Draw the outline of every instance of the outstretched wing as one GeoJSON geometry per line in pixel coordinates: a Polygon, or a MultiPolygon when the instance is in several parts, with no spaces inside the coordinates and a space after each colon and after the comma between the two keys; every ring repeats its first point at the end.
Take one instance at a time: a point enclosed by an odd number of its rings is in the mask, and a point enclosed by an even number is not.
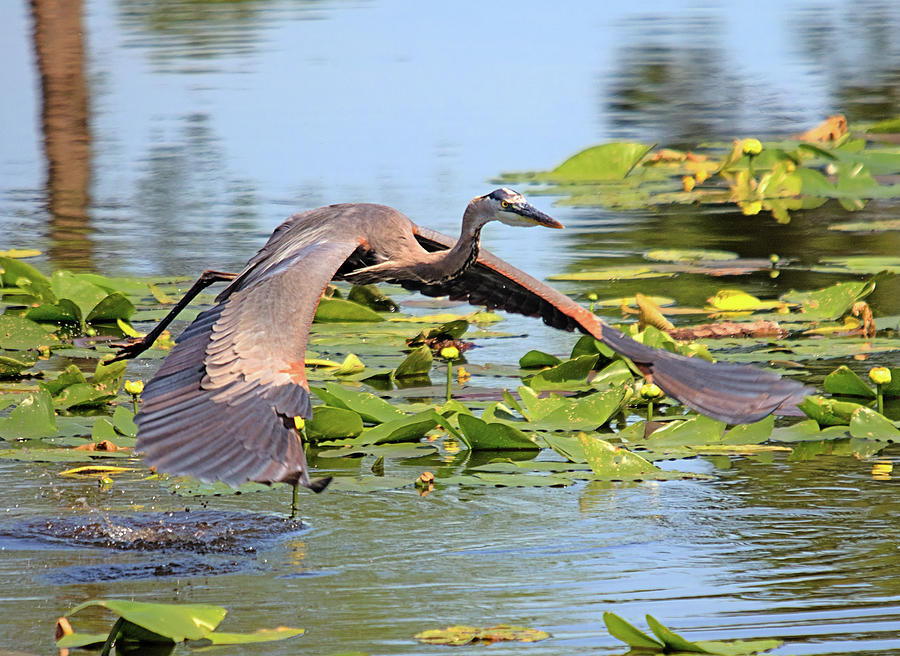
{"type": "MultiPolygon", "coordinates": [[[[569,330],[578,329],[596,338],[630,359],[664,391],[689,407],[713,418],[730,423],[749,423],[760,419],[777,410],[787,413],[796,413],[796,405],[811,391],[800,383],[755,367],[690,358],[640,344],[604,322],[570,298],[482,249],[477,261],[460,277],[442,284],[404,283],[404,287],[432,296],[442,296],[530,316],[540,316],[549,326],[569,330]]],[[[423,247],[430,251],[443,250],[452,247],[454,239],[430,229],[414,226],[416,237],[423,247]]]]}
{"type": "Polygon", "coordinates": [[[190,475],[205,481],[218,479],[235,486],[248,480],[263,482],[308,480],[303,449],[295,429],[294,417],[311,417],[311,407],[304,365],[309,330],[321,295],[336,271],[360,244],[360,240],[314,236],[299,243],[272,243],[266,258],[254,258],[242,274],[218,297],[216,305],[200,314],[178,339],[178,343],[142,394],[143,406],[135,421],[139,427],[137,450],[145,453],[148,463],[167,473],[190,475]]]}

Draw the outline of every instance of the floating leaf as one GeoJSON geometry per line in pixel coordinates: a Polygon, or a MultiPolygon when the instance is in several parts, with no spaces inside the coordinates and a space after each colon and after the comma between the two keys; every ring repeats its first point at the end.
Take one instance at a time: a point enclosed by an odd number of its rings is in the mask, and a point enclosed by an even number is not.
{"type": "Polygon", "coordinates": [[[842,365],[826,376],[824,382],[824,390],[829,393],[875,398],[875,391],[861,378],[854,372],[845,365],[842,365]]]}
{"type": "Polygon", "coordinates": [[[837,319],[850,310],[854,303],[871,293],[875,288],[875,283],[871,281],[865,282],[849,282],[839,283],[823,289],[809,292],[800,292],[792,291],[786,294],[782,295],[781,299],[787,302],[801,305],[801,310],[808,319],[819,320],[837,319]]]}
{"type": "Polygon", "coordinates": [[[738,259],[738,254],[730,251],[698,249],[657,249],[644,253],[644,257],[649,260],[667,262],[682,262],[693,263],[703,261],[728,261],[738,259]]]}
{"type": "Polygon", "coordinates": [[[433,410],[429,410],[384,423],[367,430],[360,436],[359,441],[366,444],[379,444],[414,441],[419,439],[438,425],[439,418],[433,410]]]}
{"type": "Polygon", "coordinates": [[[562,389],[576,387],[583,387],[587,385],[587,377],[598,360],[598,355],[582,355],[547,368],[523,381],[531,388],[539,391],[550,389],[562,389]]]}
{"type": "Polygon", "coordinates": [[[334,298],[328,299],[322,298],[319,303],[314,320],[318,322],[329,323],[344,322],[379,322],[384,321],[384,317],[368,307],[347,300],[334,298]]]}
{"type": "Polygon", "coordinates": [[[740,424],[727,431],[719,442],[724,445],[748,445],[759,444],[770,439],[774,426],[774,415],[769,415],[761,420],[750,424],[740,424]]]}
{"type": "Polygon", "coordinates": [[[861,407],[853,412],[849,425],[850,434],[854,437],[881,441],[900,442],[900,429],[882,414],[868,408],[861,407]]]}
{"type": "Polygon", "coordinates": [[[362,419],[358,413],[348,409],[326,406],[318,406],[313,408],[313,418],[306,423],[306,433],[311,442],[338,439],[348,437],[354,437],[363,433],[363,424],[362,419]]]}
{"type": "Polygon", "coordinates": [[[606,441],[581,434],[578,438],[586,457],[587,462],[596,477],[615,480],[630,479],[649,473],[661,471],[656,466],[643,458],[621,447],[617,447],[606,441]]]}
{"type": "Polygon", "coordinates": [[[671,277],[676,275],[672,272],[667,272],[654,269],[648,266],[633,265],[612,267],[569,273],[555,274],[548,277],[549,280],[566,281],[606,281],[629,280],[662,277],[671,277]]]}
{"type": "Polygon", "coordinates": [[[208,634],[203,638],[214,645],[224,645],[247,644],[283,640],[305,634],[305,629],[299,628],[283,627],[279,627],[275,629],[261,629],[252,633],[243,633],[213,632],[208,634]]]}
{"type": "Polygon", "coordinates": [[[421,642],[428,644],[458,646],[468,645],[474,642],[483,642],[490,643],[504,641],[535,642],[549,638],[550,634],[543,631],[518,626],[506,625],[500,625],[484,628],[480,628],[459,625],[461,626],[451,626],[444,629],[429,630],[418,633],[414,637],[421,642]]]}
{"type": "Polygon", "coordinates": [[[600,181],[624,179],[640,160],[652,149],[653,145],[620,142],[600,145],[589,148],[574,155],[551,171],[551,179],[563,181],[584,181],[591,180],[600,181]]]}
{"type": "Polygon", "coordinates": [[[700,446],[719,442],[725,429],[724,423],[702,415],[698,415],[685,421],[674,421],[655,431],[649,436],[646,442],[646,447],[655,449],[671,447],[700,446]]]}
{"type": "Polygon", "coordinates": [[[34,257],[40,255],[41,251],[33,249],[10,249],[8,250],[0,251],[0,257],[9,258],[21,258],[34,257]]]}
{"type": "Polygon", "coordinates": [[[807,397],[796,406],[809,417],[817,421],[820,426],[843,425],[849,424],[852,414],[858,409],[864,407],[859,404],[832,399],[816,395],[807,397]]]}
{"type": "Polygon", "coordinates": [[[47,328],[22,316],[3,314],[0,318],[0,349],[15,350],[36,350],[42,346],[58,344],[58,341],[47,328]]]}
{"type": "Polygon", "coordinates": [[[698,644],[688,641],[661,623],[652,616],[648,614],[645,618],[652,632],[664,643],[666,651],[698,653],[710,653],[698,644]]]}
{"type": "Polygon", "coordinates": [[[96,322],[115,322],[121,320],[126,320],[132,316],[135,311],[135,307],[132,303],[125,295],[120,292],[115,292],[108,295],[90,310],[85,319],[87,323],[96,322]]]}
{"type": "Polygon", "coordinates": [[[433,357],[429,346],[422,346],[413,350],[409,354],[394,371],[394,376],[397,378],[421,376],[426,376],[432,367],[433,357]]]}
{"type": "Polygon", "coordinates": [[[349,390],[336,383],[327,382],[324,389],[313,387],[309,389],[328,405],[352,410],[360,415],[365,422],[378,423],[402,419],[406,416],[389,403],[369,393],[349,390]]]}
{"type": "Polygon", "coordinates": [[[663,650],[664,644],[658,641],[641,631],[625,620],[611,612],[604,612],[603,619],[610,634],[634,648],[643,649],[663,650]]]}
{"type": "Polygon", "coordinates": [[[540,450],[539,446],[523,432],[509,425],[500,423],[488,423],[470,415],[460,414],[458,418],[460,428],[469,449],[474,451],[481,450],[521,449],[528,450],[540,450]]]}
{"type": "Polygon", "coordinates": [[[519,359],[519,366],[524,369],[550,367],[560,364],[562,361],[553,355],[536,350],[530,350],[519,359]]]}
{"type": "Polygon", "coordinates": [[[54,436],[57,431],[56,420],[52,398],[47,390],[43,389],[35,393],[27,395],[6,418],[0,418],[0,437],[8,439],[28,439],[54,436]]]}

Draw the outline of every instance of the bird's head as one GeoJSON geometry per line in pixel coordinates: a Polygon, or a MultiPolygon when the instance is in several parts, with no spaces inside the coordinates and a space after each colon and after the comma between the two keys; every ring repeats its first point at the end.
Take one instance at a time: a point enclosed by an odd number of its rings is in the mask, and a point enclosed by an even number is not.
{"type": "Polygon", "coordinates": [[[472,202],[477,204],[481,214],[486,221],[498,220],[507,225],[528,227],[539,226],[560,229],[564,227],[561,223],[529,204],[521,194],[507,188],[499,188],[486,195],[476,198],[472,202]]]}

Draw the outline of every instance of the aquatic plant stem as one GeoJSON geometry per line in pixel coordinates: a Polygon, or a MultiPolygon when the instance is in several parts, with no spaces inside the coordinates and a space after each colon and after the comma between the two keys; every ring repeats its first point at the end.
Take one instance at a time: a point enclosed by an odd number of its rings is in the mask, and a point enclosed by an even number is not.
{"type": "Polygon", "coordinates": [[[876,383],[877,409],[878,413],[884,415],[884,406],[883,387],[882,383],[876,383]]]}
{"type": "Polygon", "coordinates": [[[300,485],[299,479],[293,483],[291,511],[290,519],[295,520],[297,516],[298,512],[299,487],[300,485]]]}
{"type": "Polygon", "coordinates": [[[100,656],[109,656],[112,647],[118,639],[121,634],[126,620],[122,617],[119,617],[113,626],[100,652],[100,656]]]}
{"type": "Polygon", "coordinates": [[[452,365],[452,361],[447,361],[447,369],[446,392],[446,401],[450,401],[452,397],[452,371],[453,367],[452,365]]]}

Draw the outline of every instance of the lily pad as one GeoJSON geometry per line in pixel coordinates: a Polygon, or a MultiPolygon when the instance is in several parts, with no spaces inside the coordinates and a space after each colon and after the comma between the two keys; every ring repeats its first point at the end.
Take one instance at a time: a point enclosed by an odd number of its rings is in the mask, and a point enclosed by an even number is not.
{"type": "Polygon", "coordinates": [[[854,303],[868,295],[875,289],[875,283],[871,281],[865,282],[849,282],[839,283],[823,289],[809,292],[800,292],[792,291],[786,294],[782,295],[781,299],[787,302],[801,305],[801,311],[808,319],[819,320],[827,320],[836,319],[844,315],[852,307],[854,303]]]}
{"type": "Polygon", "coordinates": [[[617,447],[606,441],[581,434],[578,438],[586,457],[587,462],[596,477],[611,480],[630,480],[648,473],[660,471],[658,467],[641,457],[621,447],[617,447]]]}
{"type": "Polygon", "coordinates": [[[859,404],[831,399],[815,395],[807,397],[796,406],[812,419],[816,420],[820,426],[845,425],[849,423],[854,412],[863,407],[859,404]]]}
{"type": "Polygon", "coordinates": [[[451,626],[444,629],[429,630],[418,633],[414,637],[422,643],[437,645],[462,646],[477,642],[490,643],[504,641],[535,642],[549,638],[550,634],[543,631],[518,626],[506,625],[500,625],[484,628],[479,627],[461,626],[451,626]]]}
{"type": "Polygon", "coordinates": [[[402,419],[406,416],[388,402],[369,393],[349,390],[336,383],[328,382],[324,388],[310,387],[311,391],[329,406],[343,408],[358,413],[365,422],[380,423],[402,419]]]}
{"type": "Polygon", "coordinates": [[[561,389],[587,386],[587,378],[600,356],[596,355],[582,355],[547,368],[522,381],[534,390],[561,389]]]}
{"type": "Polygon", "coordinates": [[[536,350],[530,350],[519,359],[519,366],[524,369],[550,367],[556,366],[562,362],[558,357],[536,350]]]}
{"type": "Polygon", "coordinates": [[[21,316],[2,314],[0,318],[0,349],[19,351],[28,350],[36,350],[42,346],[50,346],[59,344],[59,340],[51,334],[53,330],[21,316]]]}
{"type": "Polygon", "coordinates": [[[432,368],[433,358],[430,348],[427,346],[422,346],[411,351],[408,355],[397,367],[394,372],[395,378],[426,376],[432,368]]]}
{"type": "Polygon", "coordinates": [[[470,415],[460,414],[458,418],[460,428],[464,436],[465,441],[470,450],[499,450],[503,449],[534,450],[540,450],[539,446],[523,432],[509,425],[500,423],[488,423],[470,415]]]}
{"type": "Polygon", "coordinates": [[[334,298],[328,299],[322,298],[317,308],[314,320],[322,323],[345,322],[379,322],[384,321],[384,317],[368,307],[348,300],[334,298]]]}
{"type": "Polygon", "coordinates": [[[548,177],[561,181],[604,181],[624,179],[648,152],[652,149],[653,145],[635,143],[620,142],[605,144],[589,148],[574,155],[555,168],[548,177]]]}
{"type": "Polygon", "coordinates": [[[326,406],[318,406],[313,408],[313,418],[306,423],[306,435],[312,443],[325,440],[331,440],[360,435],[363,431],[363,424],[362,419],[358,413],[348,409],[326,406]]]}
{"type": "Polygon", "coordinates": [[[834,371],[827,375],[824,381],[824,389],[827,393],[875,398],[876,394],[874,390],[859,376],[845,365],[842,365],[834,371]]]}
{"type": "Polygon", "coordinates": [[[25,396],[6,418],[0,418],[0,437],[7,439],[27,439],[56,436],[57,427],[53,401],[48,391],[43,389],[38,392],[25,396]]]}
{"type": "Polygon", "coordinates": [[[850,434],[854,437],[881,441],[900,442],[900,429],[892,422],[883,415],[868,408],[861,407],[853,412],[849,426],[850,434]]]}

